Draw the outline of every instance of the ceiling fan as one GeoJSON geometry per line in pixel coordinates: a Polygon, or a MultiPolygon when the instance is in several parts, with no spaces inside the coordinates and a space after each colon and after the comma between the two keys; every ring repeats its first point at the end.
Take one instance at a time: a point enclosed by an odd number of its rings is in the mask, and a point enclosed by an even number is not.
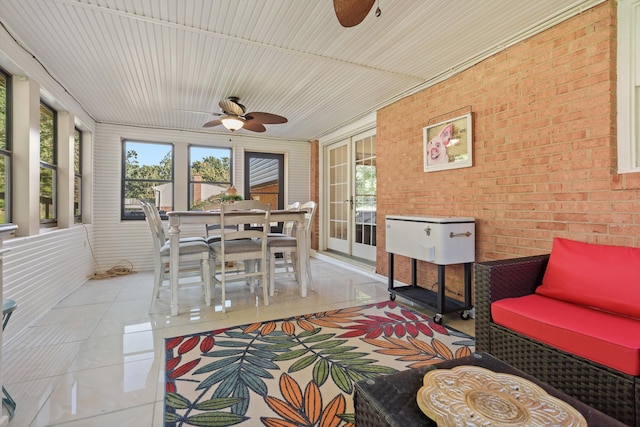
{"type": "MultiPolygon", "coordinates": [[[[333,0],[334,10],[338,19],[338,20],[343,27],[352,27],[362,22],[365,18],[373,6],[376,0],[333,0]]],[[[376,16],[380,16],[381,12],[379,6],[376,11],[376,16]]]]}
{"type": "Polygon", "coordinates": [[[252,112],[246,113],[246,109],[244,105],[240,104],[238,97],[229,97],[219,102],[222,113],[211,113],[221,118],[212,120],[202,126],[206,128],[222,125],[229,130],[234,131],[240,128],[255,132],[266,132],[265,124],[282,124],[288,121],[285,117],[274,114],[262,112],[252,112]]]}

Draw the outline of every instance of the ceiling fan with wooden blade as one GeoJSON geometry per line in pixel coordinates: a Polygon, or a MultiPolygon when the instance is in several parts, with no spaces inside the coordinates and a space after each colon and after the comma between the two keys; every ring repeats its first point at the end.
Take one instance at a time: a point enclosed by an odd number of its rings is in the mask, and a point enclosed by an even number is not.
{"type": "Polygon", "coordinates": [[[357,25],[363,21],[375,3],[375,0],[333,0],[334,10],[340,24],[344,27],[352,27],[357,25]]]}
{"type": "Polygon", "coordinates": [[[246,107],[239,103],[239,98],[235,97],[230,97],[219,102],[222,113],[211,113],[221,118],[212,120],[202,126],[206,128],[222,125],[232,131],[240,129],[244,129],[255,132],[266,132],[265,124],[280,124],[288,122],[285,117],[270,113],[262,112],[252,112],[246,113],[246,107]]]}

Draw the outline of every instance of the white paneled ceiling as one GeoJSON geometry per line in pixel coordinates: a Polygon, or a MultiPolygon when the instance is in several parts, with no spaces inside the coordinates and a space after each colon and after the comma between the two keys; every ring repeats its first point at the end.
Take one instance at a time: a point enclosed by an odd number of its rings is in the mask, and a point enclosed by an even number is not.
{"type": "MultiPolygon", "coordinates": [[[[603,1],[599,0],[380,0],[374,5],[383,11],[377,18],[372,10],[362,23],[352,28],[342,28],[335,17],[332,0],[0,0],[0,31],[8,31],[81,105],[96,122],[206,131],[201,126],[214,117],[194,111],[219,113],[218,100],[236,95],[249,111],[264,111],[288,117],[287,124],[269,125],[262,135],[243,130],[237,132],[294,140],[314,140],[402,97],[422,89],[507,46],[603,1]]],[[[218,126],[206,132],[229,132],[218,126]]]]}

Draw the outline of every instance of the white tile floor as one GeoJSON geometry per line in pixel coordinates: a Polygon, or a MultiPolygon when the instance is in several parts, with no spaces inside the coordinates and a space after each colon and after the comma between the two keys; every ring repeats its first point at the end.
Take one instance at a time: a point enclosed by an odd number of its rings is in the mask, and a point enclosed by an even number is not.
{"type": "MultiPolygon", "coordinates": [[[[255,305],[255,298],[246,285],[236,282],[227,286],[227,311],[224,315],[220,309],[220,290],[216,288],[214,305],[207,307],[202,299],[200,287],[180,288],[180,315],[172,318],[168,314],[168,291],[164,290],[153,314],[147,314],[154,282],[150,271],[110,279],[91,281],[65,298],[24,333],[3,345],[3,383],[17,402],[17,412],[9,427],[72,426],[92,427],[111,426],[162,427],[164,362],[163,351],[164,338],[236,325],[388,300],[387,285],[371,274],[362,273],[342,264],[312,259],[314,289],[303,299],[299,297],[297,285],[292,276],[278,276],[277,291],[269,306],[255,305]]],[[[475,322],[462,320],[455,314],[445,316],[445,324],[473,335],[475,322]]],[[[430,315],[430,311],[414,307],[430,315]]]]}

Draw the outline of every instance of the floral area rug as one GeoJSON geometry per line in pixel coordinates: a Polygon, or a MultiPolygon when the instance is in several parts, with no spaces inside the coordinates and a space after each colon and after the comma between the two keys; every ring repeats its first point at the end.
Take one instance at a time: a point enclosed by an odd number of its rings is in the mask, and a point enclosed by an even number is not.
{"type": "Polygon", "coordinates": [[[275,427],[312,426],[355,426],[353,401],[354,383],[360,380],[470,355],[474,350],[474,339],[466,334],[436,323],[428,317],[392,301],[317,313],[272,321],[245,325],[167,339],[165,343],[166,362],[164,427],[193,426],[221,427],[234,425],[275,427]]]}

